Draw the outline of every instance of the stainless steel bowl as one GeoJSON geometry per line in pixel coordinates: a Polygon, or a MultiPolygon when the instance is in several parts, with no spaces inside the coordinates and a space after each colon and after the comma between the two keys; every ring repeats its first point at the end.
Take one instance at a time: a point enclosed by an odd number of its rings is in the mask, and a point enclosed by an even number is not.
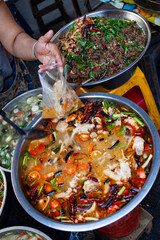
{"type": "MultiPolygon", "coordinates": [[[[148,48],[151,40],[151,32],[150,27],[146,19],[140,15],[134,12],[126,10],[110,9],[108,10],[104,10],[87,14],[87,16],[91,17],[102,16],[100,17],[118,18],[128,20],[132,20],[136,21],[137,25],[142,28],[145,35],[146,35],[147,39],[146,45],[144,49],[135,61],[133,62],[127,67],[123,70],[111,76],[98,81],[90,82],[86,84],[85,83],[85,87],[94,87],[94,85],[100,84],[107,88],[108,89],[113,89],[118,87],[125,83],[125,82],[129,80],[133,73],[136,68],[139,61],[144,55],[148,48]]],[[[62,28],[56,33],[52,39],[53,43],[57,43],[60,38],[66,34],[74,21],[73,21],[62,28]]],[[[75,84],[71,83],[69,84],[73,85],[75,84]]],[[[83,15],[80,19],[84,17],[83,15]]]]}
{"type": "Polygon", "coordinates": [[[11,111],[15,106],[16,105],[21,101],[27,99],[27,98],[35,95],[42,94],[42,88],[38,88],[31,90],[24,93],[16,97],[8,103],[2,108],[4,111],[11,111]]]}
{"type": "MultiPolygon", "coordinates": [[[[8,103],[2,108],[5,112],[9,112],[9,111],[13,110],[14,107],[20,103],[18,102],[20,102],[32,96],[39,95],[37,94],[42,94],[42,88],[36,88],[38,89],[34,89],[26,92],[16,97],[8,103]]],[[[0,166],[2,170],[7,172],[11,172],[11,170],[3,167],[1,166],[0,166]]]]}
{"type": "Polygon", "coordinates": [[[160,14],[160,0],[134,0],[134,1],[140,8],[141,9],[144,11],[148,12],[152,14],[160,14]]]}
{"type": "MultiPolygon", "coordinates": [[[[42,232],[36,229],[30,227],[22,226],[13,226],[11,227],[5,228],[0,230],[0,239],[4,239],[2,238],[9,236],[9,234],[13,233],[14,234],[20,234],[24,233],[25,234],[26,232],[29,233],[37,234],[40,238],[41,236],[41,240],[54,240],[52,239],[42,232]]],[[[6,239],[8,239],[7,237],[6,239]]]]}
{"type": "MultiPolygon", "coordinates": [[[[51,219],[45,216],[36,210],[29,202],[24,192],[23,193],[23,188],[21,178],[21,171],[22,171],[20,163],[22,159],[28,143],[23,137],[19,141],[16,150],[15,149],[14,159],[12,163],[12,169],[11,176],[13,188],[15,193],[18,200],[22,206],[27,212],[30,215],[35,219],[46,226],[60,230],[67,231],[84,231],[96,229],[103,227],[112,223],[118,220],[123,217],[134,209],[144,198],[147,194],[151,188],[156,178],[159,169],[160,157],[160,142],[158,133],[156,128],[154,124],[150,118],[145,111],[136,104],[129,100],[123,97],[111,94],[101,93],[89,93],[80,95],[80,98],[84,101],[91,100],[95,101],[101,99],[118,103],[124,105],[128,107],[141,117],[148,127],[152,137],[153,141],[154,153],[153,162],[150,173],[145,184],[140,192],[124,207],[114,214],[108,217],[95,222],[82,223],[78,224],[65,223],[61,223],[51,219]]],[[[43,121],[40,115],[38,119],[34,120],[30,126],[34,127],[39,124],[43,121]]]]}

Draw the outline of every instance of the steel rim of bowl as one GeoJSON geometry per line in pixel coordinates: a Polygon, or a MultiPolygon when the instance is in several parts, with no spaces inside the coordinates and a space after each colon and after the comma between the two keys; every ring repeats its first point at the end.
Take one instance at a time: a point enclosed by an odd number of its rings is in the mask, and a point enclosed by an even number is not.
{"type": "MultiPolygon", "coordinates": [[[[100,16],[109,13],[107,14],[116,13],[122,20],[123,16],[121,16],[125,13],[126,14],[128,14],[128,18],[123,17],[127,20],[134,20],[137,18],[145,25],[147,32],[148,38],[147,36],[147,41],[146,45],[144,49],[141,53],[136,60],[135,60],[124,69],[117,73],[111,76],[104,79],[93,82],[87,83],[85,84],[86,88],[88,86],[92,86],[106,82],[108,82],[111,80],[115,80],[113,79],[128,71],[129,70],[138,63],[141,58],[143,57],[147,50],[149,46],[151,39],[151,30],[148,21],[142,16],[132,11],[127,10],[115,9],[110,9],[106,10],[103,10],[86,14],[86,16],[92,17],[96,16],[100,16]]],[[[77,19],[74,20],[63,27],[55,34],[51,40],[52,42],[57,43],[56,38],[60,37],[59,36],[64,30],[70,27],[73,22],[79,20],[77,19]]],[[[145,29],[139,24],[136,22],[137,24],[142,27],[143,31],[145,29]]],[[[72,83],[68,83],[72,86],[74,86],[74,84],[72,83]]],[[[84,18],[84,14],[83,16],[79,18],[82,19],[84,18]]],[[[63,37],[66,32],[64,32],[63,37]]],[[[68,31],[70,29],[66,30],[68,31]]],[[[117,16],[116,17],[117,19],[117,16]]]]}
{"type": "Polygon", "coordinates": [[[4,184],[4,194],[2,204],[0,210],[0,217],[2,215],[4,207],[5,207],[6,200],[7,194],[7,182],[5,174],[1,167],[0,168],[0,172],[2,173],[4,184]]]}
{"type": "Polygon", "coordinates": [[[151,0],[140,0],[142,1],[138,0],[133,1],[143,10],[149,12],[158,14],[156,13],[160,13],[160,1],[158,0],[159,1],[151,0]]]}
{"type": "MultiPolygon", "coordinates": [[[[150,173],[143,187],[139,193],[125,206],[114,214],[107,217],[94,222],[82,223],[77,224],[65,223],[58,222],[47,217],[39,212],[34,208],[32,206],[26,198],[22,190],[18,181],[18,168],[19,150],[22,144],[23,144],[24,138],[20,139],[17,146],[12,164],[11,178],[14,191],[16,196],[18,200],[22,206],[27,212],[27,213],[39,222],[47,226],[58,230],[69,231],[69,232],[76,231],[82,232],[96,229],[107,226],[120,219],[126,215],[134,209],[145,197],[150,190],[157,176],[159,170],[160,160],[159,155],[160,157],[160,144],[159,135],[157,130],[153,122],[148,115],[143,109],[133,102],[123,97],[117,95],[104,93],[89,93],[85,94],[78,95],[82,100],[102,99],[112,101],[125,105],[131,108],[131,110],[137,113],[141,117],[148,127],[152,137],[154,145],[154,150],[153,148],[154,155],[153,162],[150,173]]],[[[33,127],[37,122],[35,121],[29,125],[33,127]]],[[[39,121],[41,117],[39,114],[39,121]]]]}
{"type": "MultiPolygon", "coordinates": [[[[21,94],[13,99],[5,105],[5,106],[1,109],[5,111],[8,110],[6,111],[13,109],[13,107],[15,104],[16,103],[22,99],[26,98],[28,97],[26,96],[31,97],[37,94],[42,94],[42,88],[35,88],[37,89],[30,90],[26,92],[21,94]]],[[[11,173],[11,169],[6,169],[8,168],[2,167],[0,164],[0,167],[3,171],[11,173]]]]}
{"type": "Polygon", "coordinates": [[[42,237],[46,239],[47,240],[53,240],[44,233],[37,229],[25,226],[11,226],[13,227],[9,227],[1,229],[0,230],[0,234],[4,234],[6,233],[13,232],[13,233],[20,230],[22,231],[26,231],[35,233],[40,235],[40,237],[42,237]]]}

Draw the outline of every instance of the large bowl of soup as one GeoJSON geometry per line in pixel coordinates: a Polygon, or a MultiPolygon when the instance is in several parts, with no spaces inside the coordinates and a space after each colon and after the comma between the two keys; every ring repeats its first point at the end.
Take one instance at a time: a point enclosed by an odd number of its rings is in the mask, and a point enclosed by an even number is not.
{"type": "Polygon", "coordinates": [[[146,112],[133,102],[123,97],[115,95],[102,93],[88,93],[79,96],[84,103],[84,107],[62,119],[55,121],[55,119],[42,120],[41,116],[32,122],[31,127],[40,126],[50,132],[46,138],[30,141],[22,137],[19,141],[15,151],[11,175],[13,187],[15,193],[18,200],[24,209],[35,219],[46,226],[57,229],[67,231],[86,231],[100,228],[110,224],[120,219],[133,210],[145,197],[151,188],[156,178],[159,168],[160,143],[158,133],[154,124],[146,112]]]}

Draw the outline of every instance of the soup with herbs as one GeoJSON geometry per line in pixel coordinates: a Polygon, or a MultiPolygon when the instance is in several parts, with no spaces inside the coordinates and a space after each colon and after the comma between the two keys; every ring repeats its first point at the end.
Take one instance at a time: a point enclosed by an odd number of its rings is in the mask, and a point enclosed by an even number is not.
{"type": "Polygon", "coordinates": [[[153,155],[153,150],[152,139],[149,131],[142,119],[133,112],[127,107],[113,102],[101,101],[86,101],[84,107],[73,113],[66,118],[60,119],[57,123],[53,120],[46,120],[43,124],[44,129],[50,132],[49,136],[39,140],[31,141],[26,151],[22,160],[22,179],[24,190],[30,203],[41,212],[48,217],[61,222],[74,223],[82,223],[90,221],[95,221],[106,217],[122,208],[125,205],[140,191],[146,180],[149,173],[153,155]]]}

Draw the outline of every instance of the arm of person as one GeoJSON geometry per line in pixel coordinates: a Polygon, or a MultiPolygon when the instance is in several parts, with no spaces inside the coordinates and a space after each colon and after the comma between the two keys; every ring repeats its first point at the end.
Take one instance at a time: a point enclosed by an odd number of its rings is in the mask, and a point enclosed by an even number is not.
{"type": "Polygon", "coordinates": [[[39,38],[38,41],[32,38],[27,34],[24,31],[17,23],[14,19],[9,9],[3,0],[1,1],[0,2],[0,21],[1,25],[0,30],[0,41],[5,48],[6,48],[8,52],[15,56],[24,60],[35,60],[35,55],[38,60],[44,64],[46,64],[50,63],[54,60],[57,62],[60,68],[64,68],[63,67],[62,57],[58,48],[55,44],[51,43],[50,41],[53,36],[53,31],[51,30],[44,35],[39,38]],[[34,44],[35,46],[33,50],[33,48],[34,44]],[[33,52],[34,49],[34,54],[33,52]]]}

